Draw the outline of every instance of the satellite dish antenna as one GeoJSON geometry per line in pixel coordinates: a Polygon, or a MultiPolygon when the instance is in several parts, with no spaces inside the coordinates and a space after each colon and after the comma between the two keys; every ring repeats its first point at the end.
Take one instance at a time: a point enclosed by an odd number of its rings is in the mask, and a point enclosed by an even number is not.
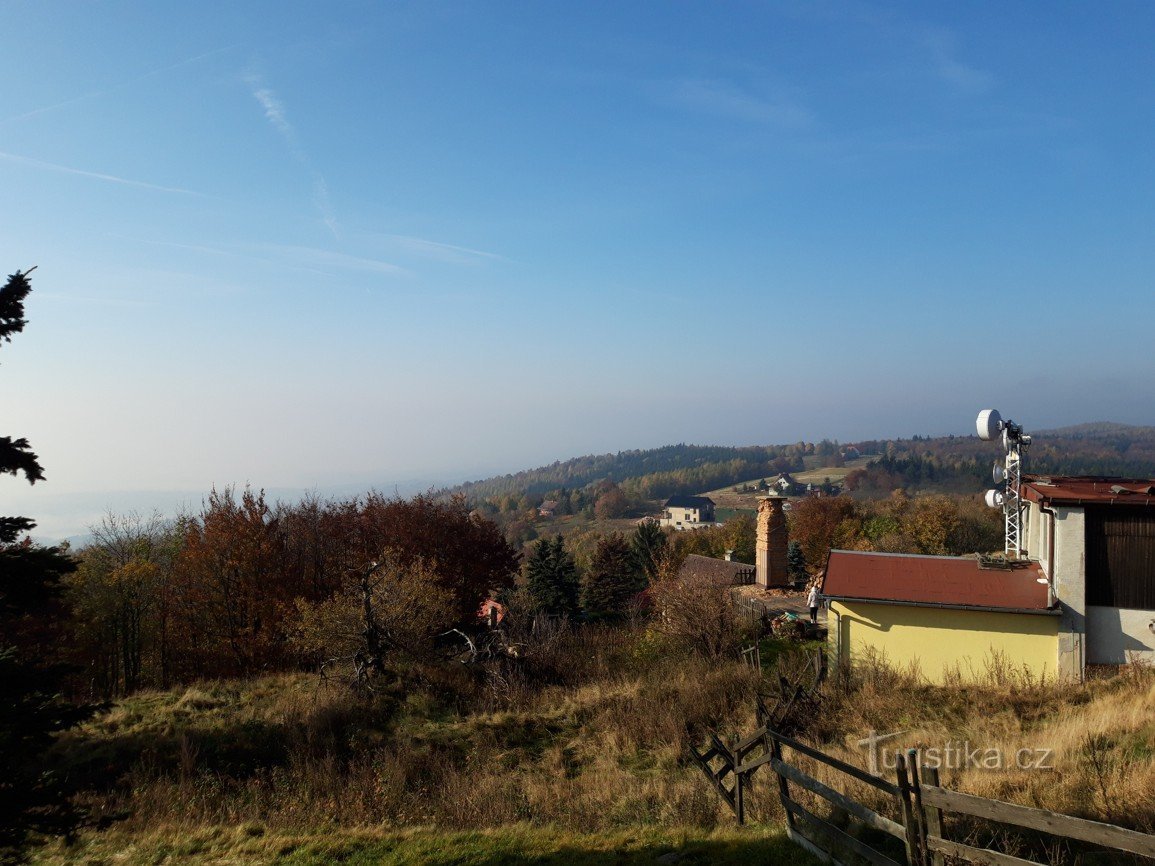
{"type": "Polygon", "coordinates": [[[980,439],[987,441],[994,440],[1002,430],[1004,425],[1000,413],[995,409],[987,409],[981,411],[978,415],[976,421],[977,432],[980,439]]]}
{"type": "Polygon", "coordinates": [[[996,409],[984,409],[976,417],[976,430],[981,440],[988,441],[999,441],[1005,452],[1005,458],[1001,466],[997,461],[992,470],[992,477],[996,488],[987,491],[984,498],[987,505],[993,508],[1003,508],[1005,523],[1005,551],[1008,558],[1019,559],[1024,553],[1022,545],[1022,502],[1020,496],[1023,463],[1026,449],[1031,443],[1031,436],[1024,434],[1022,427],[1009,419],[1004,419],[996,409]]]}

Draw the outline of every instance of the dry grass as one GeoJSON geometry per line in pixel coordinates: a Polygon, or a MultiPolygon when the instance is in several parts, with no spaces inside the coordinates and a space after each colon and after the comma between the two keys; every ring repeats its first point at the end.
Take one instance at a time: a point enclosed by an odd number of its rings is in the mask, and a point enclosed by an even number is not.
{"type": "MultiPolygon", "coordinates": [[[[137,846],[125,862],[164,862],[159,850],[174,839],[227,860],[234,844],[257,846],[264,856],[284,844],[294,857],[328,833],[341,840],[368,827],[416,833],[430,825],[451,832],[532,826],[562,828],[553,834],[614,839],[646,826],[647,832],[707,834],[733,820],[688,753],[688,744],[702,745],[709,729],[725,737],[753,731],[758,674],[733,659],[708,660],[685,654],[661,634],[638,627],[561,632],[542,638],[520,665],[495,668],[488,677],[472,676],[461,666],[424,673],[414,685],[387,689],[370,703],[308,675],[283,675],[242,682],[207,682],[175,691],[142,693],[125,700],[60,741],[61,768],[90,780],[89,805],[114,828],[86,837],[94,852],[106,844],[137,846]],[[251,839],[240,839],[222,828],[261,828],[251,839]]],[[[1117,677],[1074,686],[1038,682],[1005,659],[993,658],[974,682],[958,678],[944,686],[930,686],[916,670],[895,670],[882,664],[856,666],[853,676],[825,684],[818,712],[802,720],[803,737],[855,765],[868,763],[858,740],[871,732],[905,732],[885,744],[890,750],[965,742],[1012,757],[1022,749],[1047,749],[1053,769],[951,767],[942,771],[943,783],[954,789],[1155,831],[1155,671],[1136,667],[1117,677]]],[[[754,819],[779,824],[782,815],[768,772],[758,775],[748,805],[754,819]]],[[[809,764],[814,774],[888,814],[893,810],[875,792],[809,764]]],[[[467,862],[501,862],[483,851],[467,862]]],[[[385,851],[379,838],[364,850],[385,851]]]]}
{"type": "Polygon", "coordinates": [[[87,836],[74,845],[56,844],[39,852],[35,862],[43,864],[163,864],[279,863],[300,866],[340,862],[351,866],[452,863],[461,866],[637,866],[666,861],[693,866],[699,864],[788,866],[808,866],[817,862],[798,850],[779,829],[733,829],[706,831],[691,827],[679,828],[634,827],[630,830],[592,835],[561,828],[519,824],[492,830],[452,832],[430,827],[393,830],[358,828],[337,832],[288,833],[271,830],[261,824],[251,823],[230,827],[203,827],[192,830],[161,826],[130,835],[119,831],[87,836]]]}
{"type": "MultiPolygon", "coordinates": [[[[883,775],[893,778],[893,755],[910,748],[918,749],[924,761],[932,765],[937,748],[942,784],[955,790],[1113,823],[1147,832],[1155,832],[1155,670],[1132,666],[1118,677],[1079,684],[1040,682],[1004,659],[993,658],[972,682],[959,679],[944,686],[929,686],[916,669],[897,670],[878,664],[860,666],[851,680],[828,692],[825,713],[810,726],[810,738],[834,755],[859,766],[868,765],[867,750],[858,743],[871,732],[901,734],[881,744],[891,757],[880,756],[883,775]]],[[[893,806],[874,790],[802,759],[815,775],[895,818],[893,806]]],[[[991,827],[960,820],[954,832],[990,841],[991,827]]],[[[1047,854],[1060,862],[1071,853],[1047,854]]],[[[1027,844],[1012,838],[1008,844],[1027,844]]]]}
{"type": "Polygon", "coordinates": [[[320,687],[312,676],[276,676],[244,683],[212,682],[173,692],[142,693],[124,701],[68,736],[59,749],[64,765],[93,779],[92,805],[99,815],[122,816],[121,829],[140,833],[162,824],[191,832],[197,827],[254,823],[287,833],[367,825],[484,828],[527,822],[550,823],[583,832],[604,832],[637,825],[712,828],[724,817],[718,799],[696,767],[686,765],[687,743],[703,739],[706,728],[735,729],[750,721],[757,675],[735,661],[709,662],[691,657],[667,658],[661,636],[641,630],[621,630],[613,640],[600,628],[565,638],[554,650],[572,661],[564,676],[557,675],[558,659],[540,660],[555,683],[542,685],[524,673],[517,683],[506,670],[499,690],[483,682],[464,696],[440,681],[425,688],[382,695],[373,704],[360,701],[340,687],[320,687]]]}

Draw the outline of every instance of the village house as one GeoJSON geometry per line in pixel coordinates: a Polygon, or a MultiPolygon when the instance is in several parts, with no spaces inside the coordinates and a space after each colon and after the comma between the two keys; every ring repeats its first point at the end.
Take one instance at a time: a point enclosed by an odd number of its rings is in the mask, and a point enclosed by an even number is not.
{"type": "Polygon", "coordinates": [[[981,675],[989,665],[1007,663],[1030,670],[1035,676],[1082,680],[1089,665],[1117,665],[1136,661],[1155,662],[1155,480],[1025,476],[1022,483],[1024,552],[1018,560],[832,551],[822,589],[830,608],[832,653],[840,663],[869,655],[884,656],[891,664],[916,664],[931,681],[940,681],[954,669],[964,676],[981,675]]]}
{"type": "Polygon", "coordinates": [[[715,524],[715,503],[707,497],[681,495],[669,498],[664,506],[663,515],[659,522],[662,527],[671,527],[678,530],[693,529],[715,524]]]}

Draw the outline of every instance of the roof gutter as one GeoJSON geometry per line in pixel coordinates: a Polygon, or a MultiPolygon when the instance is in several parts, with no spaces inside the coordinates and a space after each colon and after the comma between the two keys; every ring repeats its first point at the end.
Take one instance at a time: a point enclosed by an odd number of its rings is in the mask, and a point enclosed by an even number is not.
{"type": "Polygon", "coordinates": [[[931,602],[922,602],[901,600],[824,595],[822,598],[833,601],[917,607],[984,612],[1060,616],[1062,611],[1054,607],[1050,607],[1042,609],[1034,608],[1011,608],[931,602]]]}

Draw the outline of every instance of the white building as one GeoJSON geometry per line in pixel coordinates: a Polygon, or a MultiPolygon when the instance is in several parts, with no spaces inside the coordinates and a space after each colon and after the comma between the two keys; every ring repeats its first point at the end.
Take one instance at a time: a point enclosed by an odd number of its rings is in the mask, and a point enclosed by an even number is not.
{"type": "Polygon", "coordinates": [[[689,496],[674,496],[667,500],[664,507],[663,515],[659,522],[662,527],[671,527],[678,530],[701,528],[703,526],[713,525],[715,521],[715,503],[707,497],[689,496]]]}
{"type": "Polygon", "coordinates": [[[1066,678],[1082,679],[1087,665],[1126,663],[1132,661],[1155,662],[1155,481],[1089,477],[1061,477],[1025,476],[1020,494],[1025,501],[1024,539],[1029,557],[1038,562],[1061,611],[1059,631],[1059,673],[1066,678]]]}

